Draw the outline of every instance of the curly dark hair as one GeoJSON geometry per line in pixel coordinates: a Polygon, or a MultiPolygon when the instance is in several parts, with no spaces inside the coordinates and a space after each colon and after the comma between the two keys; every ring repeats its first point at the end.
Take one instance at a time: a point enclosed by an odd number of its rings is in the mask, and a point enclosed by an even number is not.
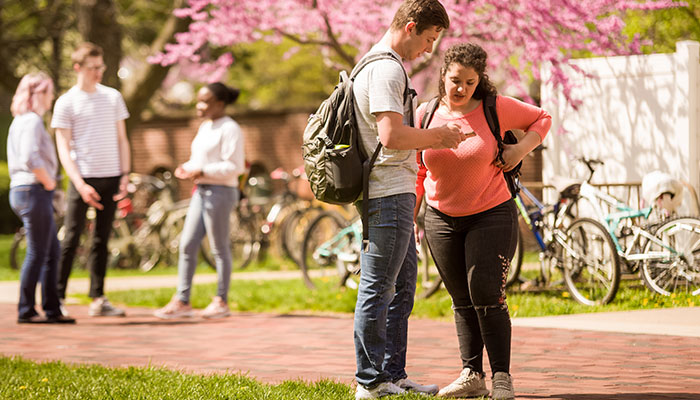
{"type": "Polygon", "coordinates": [[[444,60],[440,73],[439,88],[439,95],[442,100],[446,95],[444,80],[445,76],[448,69],[453,63],[457,63],[467,68],[472,68],[479,75],[479,82],[472,97],[478,100],[483,100],[488,94],[497,95],[497,90],[490,80],[485,71],[487,64],[487,54],[485,50],[477,44],[471,43],[464,43],[451,46],[445,53],[444,60]]]}
{"type": "Polygon", "coordinates": [[[222,101],[226,105],[235,103],[239,96],[240,92],[238,89],[227,86],[220,82],[215,82],[207,85],[207,87],[213,94],[217,100],[222,101]]]}

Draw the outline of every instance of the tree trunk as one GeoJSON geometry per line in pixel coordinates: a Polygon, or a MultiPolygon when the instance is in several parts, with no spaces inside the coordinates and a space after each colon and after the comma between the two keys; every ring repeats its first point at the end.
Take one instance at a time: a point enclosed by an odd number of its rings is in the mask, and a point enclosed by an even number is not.
{"type": "Polygon", "coordinates": [[[113,0],[77,0],[75,4],[79,31],[85,40],[97,44],[103,49],[106,68],[103,80],[103,84],[120,90],[121,83],[117,75],[119,65],[123,55],[121,43],[122,39],[122,31],[121,27],[118,23],[118,12],[113,0]]]}
{"type": "MultiPolygon", "coordinates": [[[[128,133],[141,122],[141,113],[148,105],[155,92],[159,89],[171,66],[164,67],[158,64],[148,64],[139,69],[131,80],[125,84],[124,95],[126,104],[131,116],[126,122],[128,133]]],[[[163,26],[158,36],[151,45],[150,55],[163,51],[165,44],[174,41],[174,34],[186,31],[191,20],[178,18],[171,14],[167,21],[163,26]]],[[[173,9],[180,8],[185,5],[184,0],[174,0],[173,9]]]]}

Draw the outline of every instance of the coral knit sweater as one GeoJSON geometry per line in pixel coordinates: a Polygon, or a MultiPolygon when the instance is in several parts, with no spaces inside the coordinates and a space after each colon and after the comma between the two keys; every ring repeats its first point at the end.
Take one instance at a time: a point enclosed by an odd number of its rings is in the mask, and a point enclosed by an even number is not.
{"type": "MultiPolygon", "coordinates": [[[[446,115],[440,106],[434,115],[429,127],[436,127],[451,122],[459,124],[463,132],[476,132],[475,136],[469,137],[459,145],[457,149],[427,150],[421,152],[417,156],[419,167],[416,191],[419,197],[424,191],[427,204],[443,213],[453,217],[473,215],[492,208],[510,199],[510,194],[501,169],[494,166],[493,162],[497,154],[497,143],[484,116],[483,102],[476,109],[461,117],[457,118],[446,115]]],[[[510,97],[497,96],[496,105],[502,137],[505,131],[513,129],[537,132],[543,141],[551,125],[551,116],[541,109],[510,97]]],[[[417,113],[421,119],[425,112],[426,104],[422,104],[417,113]]]]}

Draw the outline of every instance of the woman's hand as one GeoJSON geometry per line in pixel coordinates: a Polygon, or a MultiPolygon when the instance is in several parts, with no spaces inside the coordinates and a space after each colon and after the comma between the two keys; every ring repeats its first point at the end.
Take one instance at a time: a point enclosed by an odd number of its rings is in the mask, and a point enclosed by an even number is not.
{"type": "Polygon", "coordinates": [[[198,169],[199,170],[188,171],[181,167],[183,166],[178,166],[175,171],[175,176],[179,179],[187,180],[187,179],[195,181],[194,180],[199,178],[204,175],[203,174],[202,170],[198,169]]]}
{"type": "Polygon", "coordinates": [[[510,145],[505,143],[502,155],[503,161],[502,163],[498,157],[498,152],[496,155],[493,164],[497,167],[507,172],[511,170],[517,166],[527,153],[528,152],[522,153],[521,150],[517,144],[510,145]]]}

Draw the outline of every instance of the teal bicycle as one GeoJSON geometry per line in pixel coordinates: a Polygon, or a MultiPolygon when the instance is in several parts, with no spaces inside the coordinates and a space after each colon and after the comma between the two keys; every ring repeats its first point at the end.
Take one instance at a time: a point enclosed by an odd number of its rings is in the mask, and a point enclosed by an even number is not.
{"type": "MultiPolygon", "coordinates": [[[[349,222],[338,213],[333,211],[325,211],[314,218],[309,224],[304,237],[301,259],[301,268],[304,281],[307,287],[312,289],[316,287],[311,278],[312,274],[325,278],[338,280],[338,286],[357,289],[361,272],[360,263],[362,236],[362,222],[359,216],[349,222]]],[[[426,241],[422,241],[418,256],[418,266],[420,272],[428,269],[430,257],[426,241]]],[[[427,281],[423,284],[432,286],[435,282],[427,281]]]]}
{"type": "MultiPolygon", "coordinates": [[[[657,211],[655,205],[640,209],[633,208],[616,198],[593,187],[589,182],[597,165],[603,165],[601,161],[581,158],[580,161],[586,164],[590,172],[588,177],[583,183],[572,186],[577,195],[571,210],[575,213],[585,213],[602,223],[606,228],[615,247],[621,265],[628,274],[639,274],[641,279],[648,288],[655,292],[666,296],[682,292],[700,296],[700,219],[693,217],[674,217],[651,221],[650,216],[657,211]]],[[[566,272],[567,284],[575,289],[582,285],[579,275],[582,269],[572,264],[566,272]]],[[[609,270],[614,276],[609,279],[616,285],[610,289],[616,292],[619,285],[621,269],[609,270]]],[[[572,289],[572,294],[579,300],[586,300],[585,296],[572,289]]]]}

